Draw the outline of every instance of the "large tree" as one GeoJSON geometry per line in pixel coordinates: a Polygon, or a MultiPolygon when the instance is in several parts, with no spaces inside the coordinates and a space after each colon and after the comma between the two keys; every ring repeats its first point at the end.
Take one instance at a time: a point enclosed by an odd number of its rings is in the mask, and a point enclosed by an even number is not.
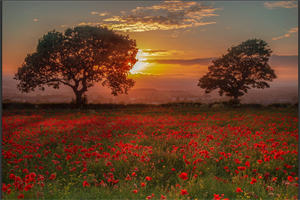
{"type": "Polygon", "coordinates": [[[271,86],[265,81],[272,81],[276,76],[273,69],[272,70],[269,64],[268,65],[269,58],[272,52],[268,45],[265,41],[258,39],[250,39],[236,46],[234,46],[227,50],[227,53],[221,57],[216,59],[212,61],[212,65],[210,65],[208,69],[208,73],[203,76],[199,81],[198,86],[204,89],[207,94],[216,89],[220,89],[219,90],[220,97],[224,94],[229,97],[233,97],[233,102],[238,103],[240,102],[239,97],[247,93],[248,89],[253,88],[267,88],[271,86]]]}
{"type": "Polygon", "coordinates": [[[44,35],[38,42],[36,52],[27,55],[23,64],[15,75],[15,79],[20,81],[16,87],[23,92],[28,92],[33,91],[37,88],[44,90],[46,86],[52,87],[58,89],[61,84],[71,87],[75,94],[76,100],[76,104],[80,105],[84,103],[84,93],[97,82],[109,87],[114,95],[125,93],[134,85],[134,81],[127,77],[129,71],[137,61],[136,58],[137,50],[135,41],[126,36],[118,34],[111,30],[102,27],[82,26],[77,27],[70,28],[61,33],[54,30],[44,35]]]}

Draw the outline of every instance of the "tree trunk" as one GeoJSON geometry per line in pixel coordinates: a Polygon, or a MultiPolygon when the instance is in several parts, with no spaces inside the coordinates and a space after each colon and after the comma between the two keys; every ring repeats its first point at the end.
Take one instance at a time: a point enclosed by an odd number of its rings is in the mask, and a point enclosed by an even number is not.
{"type": "Polygon", "coordinates": [[[81,106],[85,104],[83,93],[83,92],[78,91],[74,91],[76,98],[76,104],[77,106],[81,106]]]}
{"type": "Polygon", "coordinates": [[[78,87],[79,89],[79,81],[77,81],[74,87],[72,87],[73,90],[75,94],[76,99],[76,103],[75,101],[77,107],[79,107],[83,106],[86,102],[86,98],[84,94],[87,90],[86,82],[84,79],[82,82],[82,87],[79,91],[78,87]]]}
{"type": "Polygon", "coordinates": [[[239,104],[240,102],[239,98],[237,97],[239,96],[234,96],[233,103],[235,104],[239,104]]]}

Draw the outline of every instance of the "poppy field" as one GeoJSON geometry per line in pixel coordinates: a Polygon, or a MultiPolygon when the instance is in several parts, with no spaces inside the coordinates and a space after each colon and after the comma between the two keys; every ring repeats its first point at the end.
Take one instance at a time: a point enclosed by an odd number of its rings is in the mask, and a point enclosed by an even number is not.
{"type": "Polygon", "coordinates": [[[192,107],[154,107],[92,110],[3,110],[2,122],[2,199],[146,199],[298,199],[298,107],[286,108],[238,108],[204,109],[192,107]]]}

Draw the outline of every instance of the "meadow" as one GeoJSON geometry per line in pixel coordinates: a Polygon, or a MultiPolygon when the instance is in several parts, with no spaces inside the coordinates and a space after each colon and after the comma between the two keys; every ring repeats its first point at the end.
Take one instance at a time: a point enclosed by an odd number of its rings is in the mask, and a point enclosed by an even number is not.
{"type": "Polygon", "coordinates": [[[2,199],[29,199],[298,199],[298,107],[274,108],[270,107],[248,108],[216,108],[185,106],[151,106],[147,107],[78,110],[70,109],[7,109],[3,111],[2,122],[2,199]]]}

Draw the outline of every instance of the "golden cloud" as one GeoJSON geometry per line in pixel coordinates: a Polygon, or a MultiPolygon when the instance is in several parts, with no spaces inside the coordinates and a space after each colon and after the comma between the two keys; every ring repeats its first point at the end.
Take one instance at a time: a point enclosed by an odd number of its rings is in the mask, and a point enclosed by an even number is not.
{"type": "MultiPolygon", "coordinates": [[[[113,29],[117,31],[134,32],[140,32],[156,30],[174,30],[202,26],[217,23],[214,21],[205,21],[204,19],[214,16],[219,16],[215,13],[218,8],[213,8],[209,6],[202,5],[202,2],[188,2],[176,0],[174,1],[164,1],[152,6],[144,7],[138,7],[128,12],[122,12],[122,14],[118,16],[114,16],[108,17],[102,20],[103,23],[100,25],[113,29]]],[[[98,23],[83,22],[81,23],[92,25],[98,25],[98,23]]],[[[95,11],[90,13],[94,15],[99,15],[99,13],[95,11]]]]}

